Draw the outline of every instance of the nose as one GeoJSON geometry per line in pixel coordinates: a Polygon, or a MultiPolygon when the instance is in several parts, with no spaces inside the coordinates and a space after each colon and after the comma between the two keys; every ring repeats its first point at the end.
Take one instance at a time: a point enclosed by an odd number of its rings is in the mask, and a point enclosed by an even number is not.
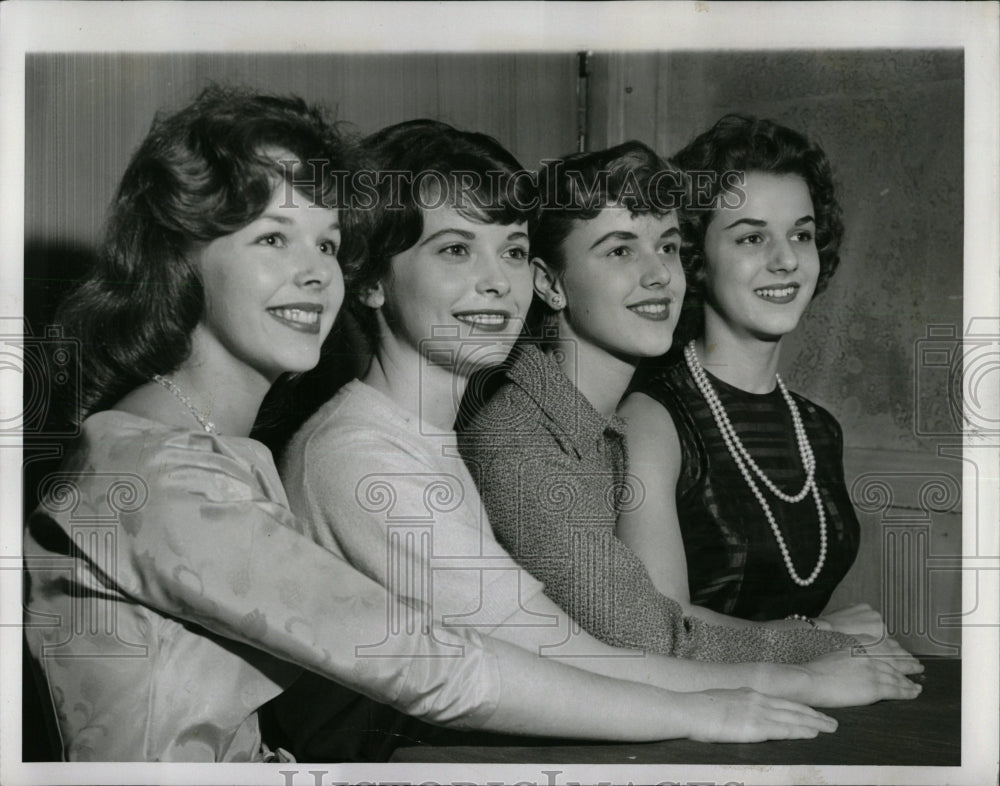
{"type": "Polygon", "coordinates": [[[640,282],[641,286],[648,288],[656,288],[663,287],[670,283],[672,274],[669,261],[663,258],[657,253],[646,254],[643,261],[644,265],[640,282]]]}
{"type": "Polygon", "coordinates": [[[295,276],[296,285],[303,288],[322,290],[328,286],[340,272],[339,263],[336,256],[316,250],[300,253],[296,261],[297,265],[295,276]]]}
{"type": "Polygon", "coordinates": [[[511,289],[511,282],[501,260],[493,254],[484,259],[478,272],[479,276],[476,285],[476,289],[479,294],[488,294],[501,297],[509,293],[511,289]]]}
{"type": "Polygon", "coordinates": [[[799,263],[798,254],[792,244],[787,238],[778,238],[775,242],[769,261],[769,269],[773,272],[793,272],[798,269],[799,263]]]}

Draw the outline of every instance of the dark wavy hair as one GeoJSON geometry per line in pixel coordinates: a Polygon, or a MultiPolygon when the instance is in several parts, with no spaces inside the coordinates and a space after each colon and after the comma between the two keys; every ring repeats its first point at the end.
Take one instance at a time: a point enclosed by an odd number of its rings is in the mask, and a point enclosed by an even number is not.
{"type": "Polygon", "coordinates": [[[132,156],[111,206],[95,268],[63,304],[58,315],[68,334],[82,340],[82,391],[74,421],[111,406],[121,397],[156,374],[166,374],[176,369],[191,353],[191,334],[204,313],[204,294],[193,256],[203,245],[246,226],[263,212],[277,185],[283,182],[313,203],[335,208],[344,201],[342,171],[354,165],[353,144],[327,121],[322,111],[297,98],[269,95],[211,85],[180,111],[157,115],[148,134],[132,156]]]}
{"type": "Polygon", "coordinates": [[[481,133],[461,131],[440,121],[419,119],[388,126],[361,141],[367,167],[372,167],[357,192],[369,195],[368,203],[359,195],[356,212],[364,228],[367,255],[354,257],[343,266],[350,307],[366,338],[373,343],[377,337],[374,312],[359,300],[389,275],[391,258],[415,245],[423,232],[423,207],[448,204],[469,220],[485,224],[510,224],[528,222],[535,215],[537,202],[533,176],[496,139],[481,133]]]}
{"type": "MultiPolygon", "coordinates": [[[[537,174],[541,208],[530,228],[531,257],[542,259],[557,276],[565,270],[566,260],[563,254],[563,243],[572,231],[574,221],[592,220],[606,207],[623,207],[633,215],[646,214],[662,216],[676,209],[681,220],[685,217],[680,208],[689,197],[689,181],[680,170],[659,156],[645,144],[632,140],[601,151],[574,154],[546,161],[537,174]]],[[[536,296],[529,323],[534,333],[554,312],[536,296]]],[[[686,234],[682,223],[682,237],[686,234]]]]}
{"type": "Polygon", "coordinates": [[[821,147],[798,132],[769,120],[729,113],[720,119],[712,128],[698,136],[671,159],[692,177],[696,185],[695,205],[688,211],[691,242],[683,248],[688,279],[688,286],[682,318],[678,327],[676,347],[702,332],[703,287],[705,266],[704,244],[707,228],[715,213],[713,208],[698,209],[697,205],[714,205],[727,186],[726,173],[760,172],[799,175],[806,183],[814,206],[816,225],[816,243],[820,265],[820,271],[814,296],[824,290],[839,264],[839,250],[844,231],[841,208],[837,202],[830,163],[821,147]],[[708,173],[712,176],[700,180],[696,173],[708,173]]]}

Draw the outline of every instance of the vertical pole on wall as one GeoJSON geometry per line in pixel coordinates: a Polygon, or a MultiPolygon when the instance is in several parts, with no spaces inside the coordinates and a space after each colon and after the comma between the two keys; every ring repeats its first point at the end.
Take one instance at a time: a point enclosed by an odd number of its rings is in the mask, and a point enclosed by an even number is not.
{"type": "Polygon", "coordinates": [[[577,93],[577,152],[587,152],[587,141],[589,113],[589,85],[588,80],[590,73],[590,58],[593,52],[587,51],[581,51],[577,53],[578,66],[577,93]]]}

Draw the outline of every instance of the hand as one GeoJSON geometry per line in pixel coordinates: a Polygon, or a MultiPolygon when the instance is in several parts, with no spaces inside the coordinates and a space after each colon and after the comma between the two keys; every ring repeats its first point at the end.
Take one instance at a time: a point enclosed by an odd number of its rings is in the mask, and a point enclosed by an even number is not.
{"type": "Polygon", "coordinates": [[[833,732],[837,726],[836,720],[799,703],[762,694],[747,688],[731,690],[710,690],[694,693],[678,694],[681,700],[690,706],[684,707],[692,721],[690,739],[709,742],[759,742],[774,739],[791,739],[814,738],[821,732],[833,732]]]}
{"type": "Polygon", "coordinates": [[[868,604],[863,603],[853,605],[819,617],[815,620],[823,628],[854,636],[866,636],[875,640],[881,640],[886,634],[884,623],[880,614],[868,604]]]}
{"type": "Polygon", "coordinates": [[[891,665],[898,671],[906,675],[922,673],[924,669],[923,664],[903,648],[900,644],[890,637],[886,636],[879,640],[873,640],[867,636],[856,636],[859,643],[863,645],[865,650],[864,654],[857,653],[858,657],[878,658],[885,661],[891,665]]]}
{"type": "Polygon", "coordinates": [[[887,661],[861,654],[855,655],[848,650],[839,650],[825,655],[811,662],[795,667],[804,669],[808,676],[808,685],[794,697],[813,706],[830,707],[861,706],[888,699],[914,699],[920,694],[922,686],[913,682],[887,661]]]}

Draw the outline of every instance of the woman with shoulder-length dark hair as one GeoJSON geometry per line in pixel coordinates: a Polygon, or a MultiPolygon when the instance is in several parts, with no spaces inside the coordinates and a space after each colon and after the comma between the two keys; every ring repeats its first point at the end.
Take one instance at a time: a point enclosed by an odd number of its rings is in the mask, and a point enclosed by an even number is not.
{"type": "Polygon", "coordinates": [[[859,543],[859,526],[844,484],[841,429],[834,418],[817,404],[787,390],[777,371],[783,338],[796,328],[806,308],[828,283],[838,265],[843,226],[828,159],[820,147],[796,131],[767,120],[728,114],[673,157],[703,188],[694,194],[688,305],[679,333],[685,336],[682,357],[666,368],[639,375],[619,411],[628,422],[633,465],[648,491],[645,504],[621,516],[618,534],[640,554],[658,588],[683,602],[691,613],[711,620],[713,612],[755,620],[790,618],[797,624],[884,637],[881,617],[865,604],[820,617],[832,593],[853,562],[859,543]]]}

